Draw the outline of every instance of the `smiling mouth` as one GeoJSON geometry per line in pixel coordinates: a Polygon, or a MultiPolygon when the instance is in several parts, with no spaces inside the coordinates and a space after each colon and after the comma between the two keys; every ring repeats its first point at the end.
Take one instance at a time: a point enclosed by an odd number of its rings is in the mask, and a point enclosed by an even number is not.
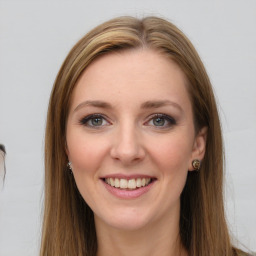
{"type": "Polygon", "coordinates": [[[112,187],[124,190],[135,190],[139,188],[148,186],[151,182],[152,183],[154,179],[150,178],[142,178],[126,179],[120,178],[122,179],[116,178],[104,178],[103,180],[104,182],[112,187]]]}

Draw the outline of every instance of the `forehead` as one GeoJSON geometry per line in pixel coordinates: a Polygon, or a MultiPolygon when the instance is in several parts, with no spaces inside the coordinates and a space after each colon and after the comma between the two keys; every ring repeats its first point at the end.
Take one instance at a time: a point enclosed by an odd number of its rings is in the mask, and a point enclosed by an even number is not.
{"type": "Polygon", "coordinates": [[[113,102],[122,100],[124,103],[135,98],[140,101],[159,99],[166,97],[172,100],[179,100],[181,105],[185,100],[190,103],[189,96],[186,87],[186,78],[180,67],[169,58],[155,51],[147,49],[137,49],[135,50],[129,50],[121,52],[116,52],[107,54],[98,58],[89,65],[80,77],[76,85],[72,98],[72,103],[81,101],[86,99],[91,100],[108,100],[113,102]]]}

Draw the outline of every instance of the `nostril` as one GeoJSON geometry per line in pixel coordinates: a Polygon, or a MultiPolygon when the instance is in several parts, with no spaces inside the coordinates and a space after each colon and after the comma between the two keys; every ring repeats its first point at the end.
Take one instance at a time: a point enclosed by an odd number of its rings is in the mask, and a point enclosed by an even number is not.
{"type": "Polygon", "coordinates": [[[132,163],[140,161],[144,158],[145,154],[143,152],[139,152],[142,151],[137,149],[132,150],[124,149],[116,148],[118,149],[112,149],[111,152],[111,157],[116,160],[118,160],[125,163],[132,163]]]}

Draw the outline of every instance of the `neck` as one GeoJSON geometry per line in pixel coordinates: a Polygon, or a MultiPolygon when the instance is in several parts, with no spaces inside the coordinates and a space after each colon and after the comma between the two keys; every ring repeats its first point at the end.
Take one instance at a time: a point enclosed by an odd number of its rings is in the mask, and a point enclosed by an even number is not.
{"type": "Polygon", "coordinates": [[[132,255],[135,256],[149,256],[147,255],[156,256],[186,256],[188,255],[186,251],[183,247],[180,240],[179,229],[178,223],[169,222],[167,228],[166,222],[161,224],[159,222],[156,224],[151,223],[150,226],[144,227],[138,230],[122,230],[107,226],[100,222],[100,220],[96,220],[96,225],[98,244],[98,249],[97,256],[113,256],[111,255],[128,256],[132,255]]]}

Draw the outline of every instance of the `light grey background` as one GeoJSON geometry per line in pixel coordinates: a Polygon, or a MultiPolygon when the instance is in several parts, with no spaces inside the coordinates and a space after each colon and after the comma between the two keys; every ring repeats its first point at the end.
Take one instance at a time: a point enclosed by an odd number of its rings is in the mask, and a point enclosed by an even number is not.
{"type": "Polygon", "coordinates": [[[198,50],[207,69],[217,95],[224,133],[226,156],[226,197],[227,217],[231,231],[240,242],[256,251],[256,74],[256,0],[245,0],[237,1],[233,0],[205,1],[160,0],[120,1],[115,0],[99,1],[26,1],[0,0],[0,142],[5,144],[7,151],[7,172],[5,186],[0,195],[0,256],[37,256],[39,246],[43,182],[43,147],[46,112],[50,91],[56,75],[61,64],[70,49],[79,38],[96,25],[110,18],[121,15],[132,15],[140,17],[148,15],[159,15],[172,21],[186,33],[198,50]]]}

